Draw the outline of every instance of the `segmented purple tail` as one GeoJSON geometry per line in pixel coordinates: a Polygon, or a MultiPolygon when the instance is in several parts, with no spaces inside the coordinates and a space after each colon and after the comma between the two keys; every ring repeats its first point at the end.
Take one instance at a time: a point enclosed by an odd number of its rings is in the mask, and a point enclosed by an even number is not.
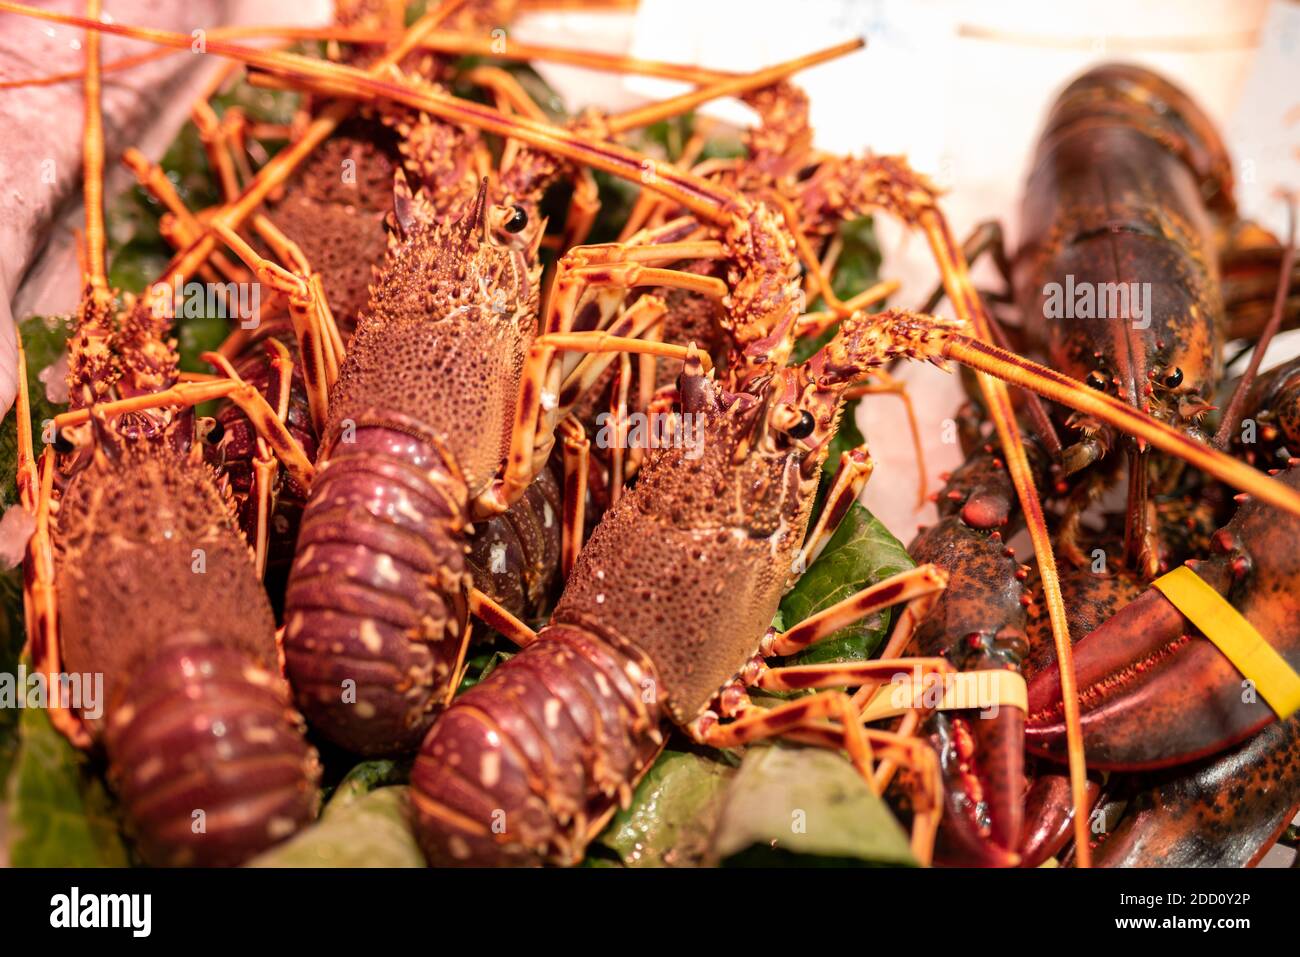
{"type": "Polygon", "coordinates": [[[304,515],[286,597],[286,668],[298,702],[312,727],[336,744],[360,754],[388,754],[414,751],[449,692],[461,655],[465,629],[467,489],[459,470],[434,440],[395,417],[341,421],[326,441],[326,463],[318,472],[304,515]]]}
{"type": "Polygon", "coordinates": [[[245,654],[197,640],[167,646],[149,660],[108,709],[105,736],[110,780],[119,796],[139,853],[147,863],[163,866],[235,866],[296,831],[315,816],[320,769],[315,750],[304,740],[302,719],[292,708],[284,680],[255,665],[245,654]]]}
{"type": "Polygon", "coordinates": [[[588,631],[557,624],[455,701],[443,714],[423,744],[412,773],[410,797],[417,834],[426,857],[432,865],[537,865],[547,861],[572,864],[580,860],[588,842],[614,807],[629,800],[634,783],[655,758],[661,744],[662,712],[655,689],[659,686],[648,660],[621,652],[588,631]]]}

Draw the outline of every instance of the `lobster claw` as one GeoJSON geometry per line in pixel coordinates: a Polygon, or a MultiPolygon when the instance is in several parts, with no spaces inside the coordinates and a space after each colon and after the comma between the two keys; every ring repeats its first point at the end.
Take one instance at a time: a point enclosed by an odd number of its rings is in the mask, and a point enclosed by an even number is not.
{"type": "MultiPolygon", "coordinates": [[[[1089,765],[1101,769],[1129,770],[1162,768],[1215,754],[1253,735],[1276,717],[1254,686],[1158,589],[1150,588],[1078,642],[1074,652],[1084,746],[1089,765]]],[[[1195,572],[1237,609],[1294,668],[1300,665],[1300,597],[1295,586],[1300,572],[1300,557],[1293,546],[1298,522],[1254,501],[1247,501],[1213,539],[1219,555],[1195,564],[1195,572]]],[[[1032,753],[1060,759],[1066,752],[1058,667],[1054,662],[1033,676],[1028,685],[1027,746],[1032,753]]],[[[1293,468],[1280,477],[1290,485],[1300,484],[1300,470],[1293,468]]]]}
{"type": "Polygon", "coordinates": [[[936,714],[930,721],[930,742],[939,755],[944,784],[944,812],[936,846],[936,862],[947,865],[989,867],[1013,867],[1019,863],[1018,846],[1023,825],[1024,767],[1024,713],[1017,707],[1000,707],[995,715],[982,718],[977,710],[936,714]]]}
{"type": "MultiPolygon", "coordinates": [[[[1080,696],[1083,743],[1089,766],[1109,770],[1154,769],[1183,763],[1221,751],[1253,734],[1274,718],[1267,704],[1249,694],[1243,678],[1226,657],[1187,620],[1159,590],[1149,589],[1075,646],[1074,660],[1080,696]]],[[[1029,718],[1025,742],[1032,753],[1063,759],[1065,740],[1057,663],[1053,663],[1032,678],[1028,687],[1029,718]]]]}

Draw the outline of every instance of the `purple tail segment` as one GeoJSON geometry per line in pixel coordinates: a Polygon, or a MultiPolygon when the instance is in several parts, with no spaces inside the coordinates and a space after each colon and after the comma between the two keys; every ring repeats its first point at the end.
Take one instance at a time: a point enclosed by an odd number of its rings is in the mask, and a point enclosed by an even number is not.
{"type": "Polygon", "coordinates": [[[158,866],[236,866],[295,832],[315,817],[320,769],[315,750],[304,740],[302,719],[292,708],[284,680],[256,666],[246,654],[202,640],[178,643],[161,650],[136,675],[108,711],[105,740],[111,777],[139,852],[147,863],[158,866]]]}
{"type": "Polygon", "coordinates": [[[363,755],[394,754],[414,751],[449,694],[461,654],[467,623],[465,596],[468,492],[460,472],[434,439],[398,415],[337,422],[326,443],[326,464],[319,472],[306,508],[286,598],[285,664],[299,704],[313,728],[337,745],[363,755]]]}
{"type": "Polygon", "coordinates": [[[547,862],[572,864],[580,860],[590,837],[615,807],[630,800],[632,785],[652,763],[662,745],[663,712],[654,689],[659,686],[648,660],[622,652],[588,631],[564,624],[546,628],[537,640],[455,701],[430,732],[416,761],[411,777],[411,805],[417,833],[426,857],[433,866],[539,865],[547,862]]]}

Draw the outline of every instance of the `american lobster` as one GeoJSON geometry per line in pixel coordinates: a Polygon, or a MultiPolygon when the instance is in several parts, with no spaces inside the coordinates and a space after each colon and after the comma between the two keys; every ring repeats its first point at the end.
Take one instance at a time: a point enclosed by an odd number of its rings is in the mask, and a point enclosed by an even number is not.
{"type": "MultiPolygon", "coordinates": [[[[1199,421],[1212,406],[1224,336],[1241,334],[1223,315],[1217,260],[1225,237],[1238,236],[1227,155],[1211,124],[1187,97],[1162,78],[1133,67],[1109,66],[1093,70],[1071,84],[1052,111],[1025,199],[1025,241],[1015,261],[1015,286],[1026,332],[1043,340],[1053,365],[1183,430],[1194,442],[1206,439],[1199,421]],[[1081,315],[1056,315],[1055,304],[1063,296],[1081,315]]],[[[1183,705],[1164,722],[1152,710],[1174,685],[1154,683],[1176,641],[1156,647],[1150,617],[1158,592],[1117,614],[1161,565],[1187,557],[1195,548],[1185,529],[1213,529],[1215,491],[1194,491],[1196,508],[1181,510],[1178,534],[1160,520],[1181,507],[1190,476],[1171,463],[1164,466],[1162,488],[1151,490],[1152,452],[1141,441],[1129,444],[1130,495],[1121,548],[1126,561],[1095,569],[1080,544],[1082,511],[1111,480],[1115,432],[1077,413],[1065,425],[1083,430],[1078,442],[1063,450],[1040,410],[1034,423],[1045,446],[1039,481],[1066,490],[1065,481],[1048,482],[1048,464],[1058,461],[1066,474],[1088,469],[1067,501],[1060,528],[1060,547],[1079,567],[1062,579],[1072,596],[1068,620],[1075,640],[1098,629],[1078,646],[1085,746],[1090,764],[1102,768],[1129,768],[1186,762],[1198,754],[1183,738],[1196,739],[1201,755],[1220,750],[1250,731],[1224,735],[1218,714],[1204,698],[1190,721],[1183,705]],[[1125,651],[1117,640],[1105,665],[1099,635],[1116,634],[1122,620],[1132,625],[1125,651]],[[1132,716],[1127,726],[1116,720],[1119,710],[1132,716]]],[[[1012,561],[995,577],[965,565],[958,542],[995,535],[1009,538],[1016,528],[1004,480],[945,490],[964,507],[959,521],[950,516],[915,544],[917,557],[948,567],[954,580],[935,614],[951,614],[959,595],[969,595],[983,619],[977,632],[1014,634],[1022,648],[1013,664],[1024,665],[1030,684],[1027,738],[1031,751],[1060,758],[1065,750],[1058,668],[1042,638],[1024,644],[1025,616],[1006,596],[1032,601],[1012,561]],[[935,552],[936,534],[949,536],[935,552]]],[[[1055,787],[1053,776],[1042,766],[1045,776],[1031,786],[1036,818],[1027,823],[1024,848],[1014,819],[1021,799],[1016,795],[1011,825],[994,824],[999,836],[979,843],[980,859],[1012,863],[1018,850],[1031,862],[1045,856],[1046,834],[1060,847],[1065,813],[1059,802],[1034,798],[1055,787]]],[[[953,648],[964,648],[959,631],[952,631],[953,648]]],[[[1206,689],[1208,685],[1179,681],[1181,688],[1206,689]]]]}

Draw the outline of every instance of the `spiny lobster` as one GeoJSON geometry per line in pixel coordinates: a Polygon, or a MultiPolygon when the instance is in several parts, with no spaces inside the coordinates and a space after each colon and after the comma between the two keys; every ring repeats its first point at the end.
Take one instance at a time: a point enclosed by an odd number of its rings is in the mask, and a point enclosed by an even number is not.
{"type": "Polygon", "coordinates": [[[59,436],[36,464],[25,375],[18,402],[20,498],[36,524],[24,559],[24,601],[30,654],[51,692],[50,719],[75,745],[105,747],[112,781],[142,858],[156,864],[236,864],[292,833],[315,816],[320,769],[281,674],[272,611],[254,571],[254,556],[239,531],[229,496],[216,473],[203,462],[203,442],[192,410],[167,412],[158,401],[176,378],[176,355],[143,302],[129,302],[121,314],[106,281],[102,200],[102,147],[98,35],[89,31],[86,41],[85,197],[86,220],[84,289],[69,347],[70,411],[53,422],[59,436]],[[102,720],[78,717],[62,694],[64,672],[102,676],[107,704],[102,720]]]}

